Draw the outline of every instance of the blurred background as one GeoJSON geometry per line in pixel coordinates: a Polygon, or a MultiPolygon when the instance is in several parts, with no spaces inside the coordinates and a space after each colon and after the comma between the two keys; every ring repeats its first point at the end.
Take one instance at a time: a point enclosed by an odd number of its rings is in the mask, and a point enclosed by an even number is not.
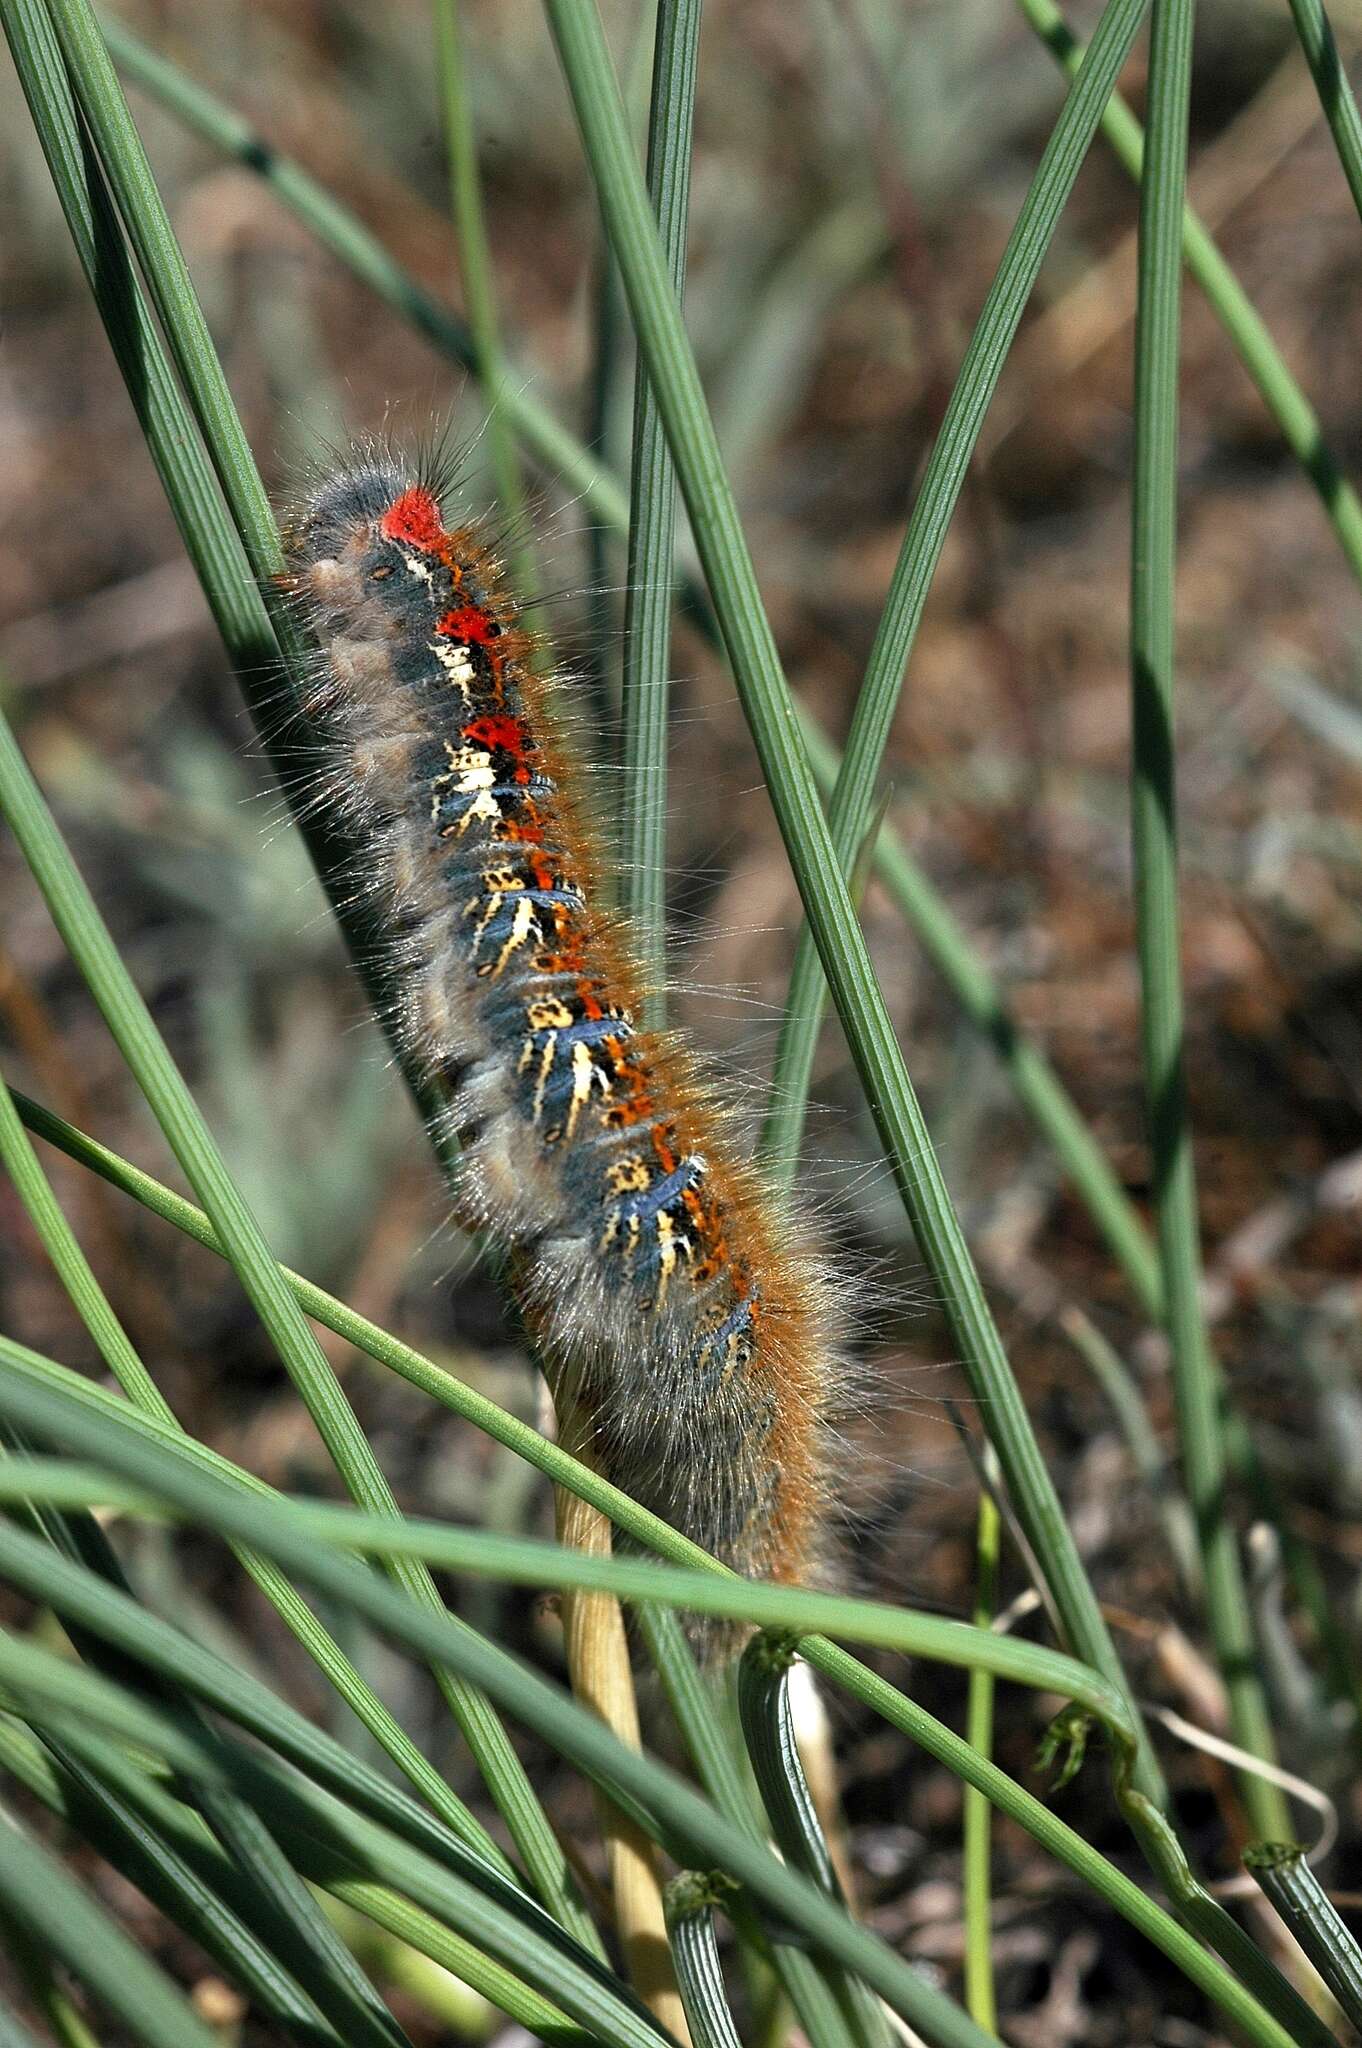
{"type": "MultiPolygon", "coordinates": [[[[1,61],[0,690],[100,905],[278,1254],[533,1420],[539,1397],[489,1284],[447,1222],[437,1176],[240,703],[80,276],[9,64],[1,61]]],[[[1348,1616],[1362,1543],[1362,692],[1362,601],[1321,510],[1202,299],[1185,307],[1179,750],[1189,1059],[1210,1297],[1221,1354],[1266,1463],[1348,1616]]],[[[1006,0],[708,0],[702,45],[686,313],[792,685],[833,741],[843,738],[919,474],[993,271],[1062,96],[1054,63],[1006,0]]],[[[1052,1058],[1137,1201],[1147,1193],[1128,853],[1126,623],[1134,190],[1099,139],[1081,176],[993,406],[912,660],[892,740],[890,817],[1052,1058]]],[[[1137,1373],[1162,1447],[1173,1442],[1164,1363],[1094,1229],[896,910],[872,880],[863,911],[887,998],[1043,1441],[1140,1689],[1213,1723],[1216,1682],[1187,1637],[1163,1527],[1102,1391],[1066,1333],[1079,1306],[1137,1373]]],[[[136,112],[263,472],[284,504],[324,445],[369,429],[478,431],[477,392],[324,253],[273,196],[134,92],[136,112]]],[[[977,1486],[946,1407],[964,1394],[835,1025],[821,1046],[804,1182],[865,1311],[846,1425],[847,1577],[870,1593],[968,1612],[977,1486]]],[[[120,15],[323,182],[432,293],[461,304],[426,8],[336,0],[181,0],[120,15]]],[[[1359,228],[1284,8],[1211,2],[1200,11],[1191,193],[1311,396],[1346,471],[1359,467],[1359,228]]],[[[618,467],[627,460],[633,364],[547,29],[531,0],[488,0],[465,10],[497,281],[515,377],[618,467]]],[[[697,633],[678,622],[670,834],[676,1012],[757,1112],[798,924],[797,900],[728,675],[697,633]]],[[[280,1486],[328,1489],[328,1464],[224,1267],[59,1159],[52,1177],[118,1309],[186,1425],[280,1486]]],[[[1190,1992],[1087,1896],[1076,1916],[1061,1872],[1000,1823],[998,1958],[1010,2038],[1021,2044],[1214,2041],[1190,1992]]],[[[0,1027],[10,1079],[163,1178],[179,1182],[8,838],[0,838],[0,1027]]],[[[856,1881],[875,1925],[933,1969],[959,1962],[959,1787],[834,1704],[856,1881]]],[[[405,1506],[505,1527],[545,1529],[550,1503],[535,1476],[333,1342],[332,1354],[405,1506]]],[[[536,541],[562,651],[597,676],[583,688],[602,805],[609,806],[624,553],[550,473],[536,476],[536,541]]],[[[216,1554],[145,1537],[142,1573],[182,1620],[281,1673],[311,1712],[332,1714],[294,1650],[216,1554]]],[[[69,1364],[95,1363],[7,1185],[0,1189],[0,1287],[6,1328],[69,1364]]],[[[1331,1888],[1362,1891],[1362,1821],[1339,1728],[1294,1714],[1290,1762],[1343,1800],[1331,1888]]],[[[1181,1819],[1216,1870],[1237,1814],[1222,1767],[1172,1749],[1181,1819]]],[[[556,1621],[531,1599],[479,1588],[464,1611],[552,1663],[556,1621]]],[[[618,4],[606,16],[643,128],[652,21],[618,4]]],[[[1129,1854],[1095,1771],[1062,1795],[1061,1811],[1116,1857],[1129,1854]]],[[[362,1655],[420,1728],[419,1679],[367,1644],[362,1655]]],[[[1004,1719],[999,1761],[1024,1776],[1042,1710],[1004,1719]]],[[[959,1685],[925,1670],[921,1697],[958,1719],[959,1685]]],[[[556,1812],[589,1833],[586,1789],[564,1781],[556,1812]]],[[[1362,38],[1357,6],[1334,15],[1346,59],[1362,38]]],[[[478,446],[467,460],[470,503],[492,499],[478,446]]],[[[1281,1628],[1278,1705],[1295,1666],[1281,1628]]]]}

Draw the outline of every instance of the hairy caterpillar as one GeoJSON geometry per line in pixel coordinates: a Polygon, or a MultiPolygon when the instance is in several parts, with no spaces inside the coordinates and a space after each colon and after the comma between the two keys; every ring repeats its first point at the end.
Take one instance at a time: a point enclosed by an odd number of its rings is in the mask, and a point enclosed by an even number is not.
{"type": "Polygon", "coordinates": [[[735,1134],[682,1043],[640,1026],[639,981],[624,926],[599,906],[599,873],[579,775],[545,708],[562,679],[543,675],[498,561],[471,523],[446,526],[439,481],[385,449],[361,451],[319,485],[288,530],[288,581],[322,657],[305,706],[324,756],[323,786],[362,848],[361,865],[388,941],[400,1040],[437,1092],[462,1150],[454,1188],[458,1217],[502,1248],[528,1325],[556,1382],[568,1379],[588,1405],[603,1466],[618,1485],[741,1572],[797,1579],[815,1563],[826,1487],[820,1446],[831,1378],[828,1286],[752,1169],[735,1158],[735,1134]]]}

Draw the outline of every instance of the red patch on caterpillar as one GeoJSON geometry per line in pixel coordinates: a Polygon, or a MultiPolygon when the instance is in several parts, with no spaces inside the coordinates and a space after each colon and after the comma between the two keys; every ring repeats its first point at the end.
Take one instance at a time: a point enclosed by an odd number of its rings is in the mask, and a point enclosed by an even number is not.
{"type": "MultiPolygon", "coordinates": [[[[481,716],[461,726],[460,730],[463,736],[486,748],[497,748],[509,753],[519,763],[523,763],[527,755],[534,750],[532,739],[523,721],[509,714],[502,713],[481,716]]],[[[528,769],[523,773],[528,780],[528,769]]]]}
{"type": "Polygon", "coordinates": [[[438,1122],[464,1146],[453,1184],[458,1216],[507,1255],[523,1313],[555,1382],[570,1380],[594,1417],[601,1464],[617,1484],[739,1570],[798,1581],[817,1568],[827,1495],[821,1437],[834,1376],[832,1299],[821,1268],[742,1151],[736,1127],[679,1037],[642,1026],[639,973],[626,927],[604,907],[595,829],[600,805],[554,718],[552,697],[565,686],[526,629],[498,558],[477,523],[448,524],[436,490],[385,450],[324,481],[289,536],[289,580],[325,659],[327,681],[310,702],[328,781],[361,845],[357,862],[391,931],[389,966],[405,1055],[446,1105],[438,1122]]]}
{"type": "Polygon", "coordinates": [[[486,646],[499,637],[500,627],[481,607],[467,605],[446,612],[437,622],[435,629],[437,635],[448,637],[467,643],[471,642],[486,646]]]}
{"type": "Polygon", "coordinates": [[[385,538],[408,544],[430,553],[439,553],[442,540],[446,537],[439,505],[429,490],[418,484],[406,490],[387,507],[379,522],[379,527],[385,538]]]}

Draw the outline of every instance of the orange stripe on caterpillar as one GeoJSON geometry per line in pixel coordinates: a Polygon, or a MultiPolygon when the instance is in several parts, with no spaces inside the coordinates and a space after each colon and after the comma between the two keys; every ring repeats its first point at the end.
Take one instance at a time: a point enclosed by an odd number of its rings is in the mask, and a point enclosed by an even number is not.
{"type": "Polygon", "coordinates": [[[434,489],[394,455],[363,455],[318,488],[289,531],[290,582],[327,665],[310,713],[329,762],[328,783],[363,846],[365,870],[387,921],[403,1043],[447,1101],[446,1120],[463,1146],[454,1189],[459,1216],[508,1253],[519,1297],[551,1375],[571,1378],[589,1405],[604,1466],[621,1487],[738,1570],[797,1580],[817,1565],[826,1490],[821,1439],[832,1377],[830,1289],[755,1171],[740,1160],[734,1127],[678,1038],[641,1027],[638,976],[625,929],[600,906],[599,867],[574,765],[547,714],[546,697],[561,681],[543,675],[499,563],[471,524],[448,525],[434,489]]]}

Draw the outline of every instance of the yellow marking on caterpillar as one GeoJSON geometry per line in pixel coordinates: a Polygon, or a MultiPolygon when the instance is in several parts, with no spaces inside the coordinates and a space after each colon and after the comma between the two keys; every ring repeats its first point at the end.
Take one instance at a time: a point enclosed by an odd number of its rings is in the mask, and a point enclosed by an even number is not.
{"type": "Polygon", "coordinates": [[[547,1037],[542,1057],[539,1075],[533,1098],[533,1120],[537,1125],[542,1113],[546,1086],[552,1070],[558,1041],[558,1032],[550,1031],[547,1037]]]}
{"type": "Polygon", "coordinates": [[[475,672],[467,643],[444,641],[427,642],[428,650],[434,654],[448,681],[460,691],[466,705],[472,705],[472,687],[475,681],[475,672]]]}
{"type": "Polygon", "coordinates": [[[511,931],[496,962],[490,970],[490,979],[498,978],[513,955],[525,942],[532,932],[540,932],[534,904],[528,896],[522,895],[517,898],[511,931]]]}
{"type": "Polygon", "coordinates": [[[589,1045],[579,1041],[572,1046],[571,1070],[572,1076],[572,1094],[564,1134],[570,1139],[574,1133],[580,1110],[589,1099],[594,1085],[598,1084],[602,1093],[607,1095],[611,1093],[610,1080],[596,1067],[589,1045]]]}
{"type": "Polygon", "coordinates": [[[558,998],[552,996],[531,1000],[526,1007],[526,1019],[533,1031],[568,1028],[574,1022],[572,1009],[558,998]]]}
{"type": "Polygon", "coordinates": [[[664,1303],[669,1282],[678,1264],[679,1243],[671,1217],[664,1209],[657,1212],[656,1220],[659,1249],[659,1274],[657,1291],[652,1306],[655,1310],[660,1310],[664,1303]]]}
{"type": "Polygon", "coordinates": [[[616,1194],[645,1191],[651,1184],[652,1176],[646,1160],[640,1155],[632,1154],[612,1163],[607,1172],[606,1181],[609,1191],[616,1194]]]}

